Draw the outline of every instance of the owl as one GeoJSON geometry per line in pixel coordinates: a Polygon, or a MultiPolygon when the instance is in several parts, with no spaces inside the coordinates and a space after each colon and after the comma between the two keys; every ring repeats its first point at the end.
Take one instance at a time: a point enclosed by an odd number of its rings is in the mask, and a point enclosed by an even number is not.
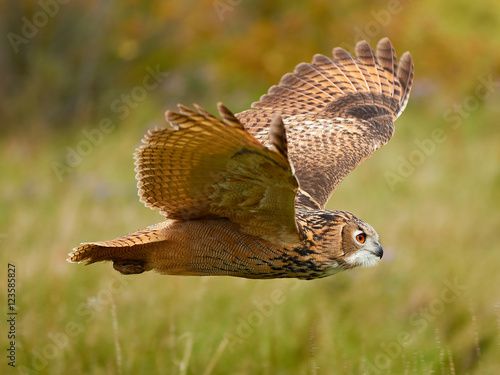
{"type": "Polygon", "coordinates": [[[158,210],[166,218],[162,222],[109,241],[84,243],[69,253],[69,263],[112,261],[114,269],[124,274],[137,274],[151,270],[170,275],[222,275],[258,279],[283,278],[313,279],[320,278],[360,266],[373,266],[382,258],[383,250],[377,233],[370,225],[348,212],[326,210],[325,206],[336,187],[357,165],[368,158],[380,147],[387,143],[394,133],[394,122],[406,107],[413,80],[414,65],[410,53],[406,52],[398,60],[391,42],[386,37],[377,44],[376,53],[364,40],[355,46],[356,58],[341,48],[333,49],[333,58],[315,54],[311,64],[299,64],[293,73],[287,74],[248,110],[235,115],[222,104],[218,104],[219,117],[194,104],[194,110],[179,104],[177,112],[166,111],[166,119],[172,126],[162,129],[149,131],[134,154],[140,200],[148,207],[158,210]]]}

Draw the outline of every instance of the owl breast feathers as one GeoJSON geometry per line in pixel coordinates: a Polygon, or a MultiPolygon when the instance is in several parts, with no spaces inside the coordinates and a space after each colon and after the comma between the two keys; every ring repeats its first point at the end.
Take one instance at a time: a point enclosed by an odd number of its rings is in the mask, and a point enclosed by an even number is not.
{"type": "Polygon", "coordinates": [[[113,261],[114,268],[124,274],[134,274],[152,270],[171,275],[221,275],[251,278],[270,278],[291,277],[305,279],[324,277],[353,267],[375,265],[383,254],[378,235],[372,227],[348,212],[325,210],[326,203],[339,183],[360,163],[389,141],[394,132],[394,122],[406,106],[412,84],[414,67],[411,55],[406,51],[398,62],[392,43],[386,37],[377,44],[375,53],[365,40],[356,45],[356,59],[340,47],[333,50],[333,59],[322,55],[315,55],[311,64],[301,63],[248,110],[234,115],[222,104],[218,103],[219,119],[195,104],[195,111],[179,104],[179,112],[167,111],[166,118],[172,127],[149,131],[134,154],[140,200],[148,207],[159,210],[167,220],[109,241],[84,243],[69,254],[69,262],[86,262],[113,261]]]}

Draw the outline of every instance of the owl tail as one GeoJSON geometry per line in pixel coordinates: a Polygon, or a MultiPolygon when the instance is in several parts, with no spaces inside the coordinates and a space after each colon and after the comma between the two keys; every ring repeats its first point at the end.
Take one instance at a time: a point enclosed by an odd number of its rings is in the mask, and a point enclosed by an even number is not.
{"type": "Polygon", "coordinates": [[[151,270],[153,268],[149,261],[151,253],[166,240],[163,233],[164,223],[161,223],[133,232],[109,241],[96,242],[90,243],[84,243],[74,249],[69,255],[67,262],[76,263],[86,262],[87,265],[97,262],[104,261],[113,261],[113,267],[123,274],[136,274],[151,270]]]}

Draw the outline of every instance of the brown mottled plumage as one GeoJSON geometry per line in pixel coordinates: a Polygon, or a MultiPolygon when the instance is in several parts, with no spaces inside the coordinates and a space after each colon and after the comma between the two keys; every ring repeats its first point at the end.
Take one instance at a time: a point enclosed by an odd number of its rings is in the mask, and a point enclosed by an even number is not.
{"type": "Polygon", "coordinates": [[[166,116],[173,128],[149,131],[135,154],[139,193],[142,203],[166,216],[166,221],[109,241],[82,244],[70,254],[69,261],[90,263],[109,260],[114,262],[114,268],[124,274],[133,274],[151,270],[174,275],[224,275],[251,278],[294,277],[304,279],[323,277],[361,265],[374,265],[382,256],[382,248],[374,228],[347,212],[323,210],[336,187],[348,173],[390,139],[394,131],[394,121],[406,107],[413,78],[413,60],[408,52],[402,55],[399,64],[390,41],[386,37],[378,43],[376,54],[364,40],[356,45],[357,60],[341,48],[334,48],[332,59],[317,54],[311,64],[299,64],[293,73],[285,75],[278,86],[274,86],[251,109],[234,116],[223,104],[218,105],[221,120],[197,106],[195,111],[179,105],[179,113],[168,111],[166,116]]]}

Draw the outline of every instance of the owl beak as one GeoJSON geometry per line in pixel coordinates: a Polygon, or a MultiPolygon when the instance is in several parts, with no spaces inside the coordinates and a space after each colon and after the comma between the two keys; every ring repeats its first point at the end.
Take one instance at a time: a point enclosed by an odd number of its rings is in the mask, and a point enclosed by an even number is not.
{"type": "Polygon", "coordinates": [[[376,252],[375,253],[376,256],[380,258],[378,259],[382,259],[383,255],[383,249],[381,245],[380,244],[376,244],[378,245],[378,248],[376,252]]]}

